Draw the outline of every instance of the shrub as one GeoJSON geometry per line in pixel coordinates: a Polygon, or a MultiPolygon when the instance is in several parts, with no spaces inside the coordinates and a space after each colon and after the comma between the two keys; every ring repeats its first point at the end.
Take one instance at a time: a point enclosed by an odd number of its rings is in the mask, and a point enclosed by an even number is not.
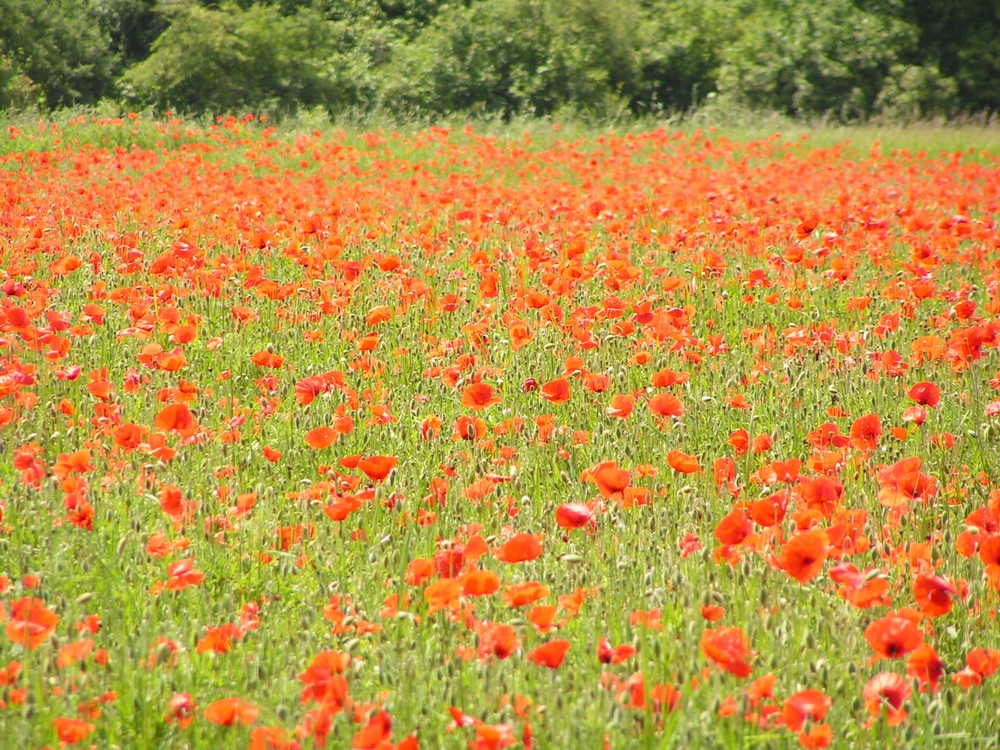
{"type": "Polygon", "coordinates": [[[884,81],[898,61],[901,52],[914,46],[917,36],[915,28],[895,19],[864,12],[847,0],[829,0],[821,4],[782,2],[764,6],[745,21],[741,37],[728,47],[719,74],[720,91],[726,97],[760,108],[794,116],[830,115],[842,120],[866,117],[872,113],[884,81]]]}
{"type": "Polygon", "coordinates": [[[364,59],[353,52],[343,38],[343,29],[312,8],[304,8],[284,17],[277,7],[257,5],[245,11],[233,5],[214,10],[191,5],[182,9],[154,44],[151,56],[127,71],[122,81],[128,94],[142,103],[201,112],[275,107],[282,109],[319,105],[334,108],[356,105],[365,95],[366,69],[364,59]]]}
{"type": "Polygon", "coordinates": [[[570,104],[583,112],[611,111],[634,90],[639,75],[634,31],[639,21],[635,2],[588,0],[488,0],[440,15],[407,47],[402,49],[393,64],[382,96],[387,107],[420,113],[465,112],[546,115],[570,104]]]}
{"type": "Polygon", "coordinates": [[[0,0],[0,58],[5,62],[0,62],[0,106],[20,106],[37,105],[52,108],[94,103],[114,90],[111,72],[112,57],[107,37],[101,29],[89,3],[84,0],[0,0]],[[23,101],[36,96],[36,101],[23,101]]]}

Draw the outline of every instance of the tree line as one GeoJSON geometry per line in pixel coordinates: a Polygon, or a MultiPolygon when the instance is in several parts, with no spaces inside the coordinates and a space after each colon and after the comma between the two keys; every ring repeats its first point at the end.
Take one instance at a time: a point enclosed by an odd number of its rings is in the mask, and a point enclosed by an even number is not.
{"type": "Polygon", "coordinates": [[[0,110],[55,109],[112,101],[125,108],[155,107],[194,115],[248,111],[282,113],[320,106],[330,113],[381,111],[400,116],[428,117],[455,112],[486,116],[577,114],[661,114],[688,110],[711,100],[798,117],[826,117],[843,122],[879,116],[901,120],[1000,111],[1000,0],[667,0],[109,0],[0,0],[0,110]]]}

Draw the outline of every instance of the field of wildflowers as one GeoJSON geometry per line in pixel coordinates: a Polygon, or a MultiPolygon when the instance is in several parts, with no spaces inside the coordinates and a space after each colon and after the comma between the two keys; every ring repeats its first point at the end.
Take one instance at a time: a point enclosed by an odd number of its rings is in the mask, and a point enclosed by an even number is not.
{"type": "MultiPolygon", "coordinates": [[[[771,138],[737,143],[708,132],[613,134],[575,140],[486,137],[471,129],[284,135],[248,116],[197,129],[173,120],[155,123],[155,145],[106,147],[77,141],[75,121],[37,133],[9,127],[0,166],[0,730],[3,747],[253,748],[997,747],[1000,726],[1000,360],[1000,157],[989,152],[915,153],[771,138]]],[[[128,119],[97,124],[110,132],[139,126],[128,119]]]]}

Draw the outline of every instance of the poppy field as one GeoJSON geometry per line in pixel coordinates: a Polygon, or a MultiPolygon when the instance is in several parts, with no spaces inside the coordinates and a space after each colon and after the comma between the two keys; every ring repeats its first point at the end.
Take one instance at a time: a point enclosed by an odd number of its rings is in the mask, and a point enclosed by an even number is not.
{"type": "Polygon", "coordinates": [[[608,133],[580,139],[484,136],[471,127],[400,133],[281,132],[252,116],[202,126],[125,119],[6,129],[0,165],[0,743],[5,747],[277,748],[997,747],[1000,734],[1000,259],[1000,155],[986,151],[928,153],[773,138],[736,142],[709,132],[608,133]],[[144,145],[104,145],[79,138],[84,126],[126,142],[131,128],[155,135],[144,145]]]}

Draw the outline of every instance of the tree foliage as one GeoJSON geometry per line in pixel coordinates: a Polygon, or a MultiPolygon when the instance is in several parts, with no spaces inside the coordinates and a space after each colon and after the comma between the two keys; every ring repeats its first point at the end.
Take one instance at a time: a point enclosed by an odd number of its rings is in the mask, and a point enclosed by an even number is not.
{"type": "Polygon", "coordinates": [[[844,120],[877,116],[909,118],[1000,110],[1000,0],[657,0],[45,0],[0,0],[0,108],[52,108],[95,103],[103,97],[118,97],[129,104],[168,107],[189,113],[324,107],[330,111],[378,106],[400,113],[548,114],[561,111],[654,113],[686,110],[717,94],[721,101],[799,116],[822,116],[844,120]]]}
{"type": "Polygon", "coordinates": [[[246,10],[232,4],[213,9],[189,4],[174,15],[167,30],[153,43],[151,56],[129,69],[122,80],[129,95],[144,104],[200,111],[223,112],[262,107],[283,108],[323,105],[334,107],[355,104],[362,99],[365,75],[363,61],[339,52],[338,25],[326,21],[316,9],[306,7],[284,16],[276,6],[255,5],[246,10]]]}
{"type": "Polygon", "coordinates": [[[108,50],[110,41],[100,26],[93,6],[85,0],[0,0],[0,103],[34,104],[50,108],[92,103],[113,92],[112,57],[108,50]],[[18,101],[26,96],[33,98],[31,102],[18,101]]]}

